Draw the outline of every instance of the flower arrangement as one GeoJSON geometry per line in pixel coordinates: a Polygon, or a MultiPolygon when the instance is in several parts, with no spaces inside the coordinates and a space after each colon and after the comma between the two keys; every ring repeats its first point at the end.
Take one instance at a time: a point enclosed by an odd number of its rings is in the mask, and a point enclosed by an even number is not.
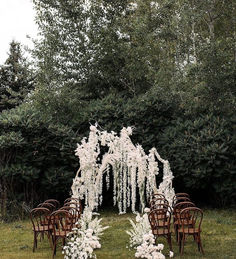
{"type": "Polygon", "coordinates": [[[101,221],[103,219],[98,219],[97,217],[93,218],[93,213],[87,208],[85,208],[84,212],[80,220],[76,224],[78,227],[72,229],[72,232],[68,234],[67,240],[67,244],[63,248],[64,259],[78,259],[96,258],[96,255],[93,253],[94,249],[101,248],[101,245],[99,241],[100,237],[103,233],[104,230],[108,228],[108,226],[102,228],[101,221]]]}
{"type": "MultiPolygon", "coordinates": [[[[155,239],[151,229],[150,224],[148,218],[148,214],[151,210],[149,208],[145,208],[144,212],[145,212],[142,216],[139,214],[137,214],[136,219],[136,223],[130,219],[130,222],[132,226],[132,229],[126,232],[130,237],[130,247],[135,248],[136,250],[135,257],[139,258],[156,259],[165,259],[165,257],[162,253],[163,248],[164,250],[164,245],[162,244],[155,245],[155,239]]],[[[172,251],[170,251],[168,256],[173,257],[173,254],[174,255],[172,251]]]]}
{"type": "Polygon", "coordinates": [[[152,148],[147,156],[142,147],[143,146],[133,144],[130,138],[133,129],[129,127],[122,129],[119,136],[114,132],[100,131],[97,126],[91,125],[88,139],[84,137],[81,143],[77,145],[76,154],[79,158],[80,166],[72,185],[72,197],[83,199],[85,200],[85,204],[89,207],[91,211],[97,208],[102,202],[103,175],[106,176],[107,189],[110,185],[110,173],[113,172],[113,197],[114,205],[118,204],[120,214],[126,213],[127,208],[130,207],[135,214],[135,207],[137,198],[136,195],[137,188],[139,192],[141,206],[143,211],[145,204],[145,194],[148,201],[153,192],[163,193],[170,203],[175,193],[172,187],[172,182],[173,176],[168,161],[161,158],[156,149],[152,148]],[[156,176],[159,172],[158,163],[163,163],[163,182],[157,188],[156,181],[156,176]],[[108,152],[101,157],[101,146],[108,146],[108,152]]]}

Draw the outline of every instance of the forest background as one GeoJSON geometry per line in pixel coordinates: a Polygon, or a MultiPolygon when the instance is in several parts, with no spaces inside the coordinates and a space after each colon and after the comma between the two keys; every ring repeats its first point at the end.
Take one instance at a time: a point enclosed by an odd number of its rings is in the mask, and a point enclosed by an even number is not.
{"type": "MultiPolygon", "coordinates": [[[[182,191],[190,193],[194,201],[204,205],[218,207],[235,206],[236,202],[235,124],[236,60],[236,3],[232,0],[208,0],[202,1],[188,0],[158,0],[154,1],[102,0],[79,1],[69,0],[33,0],[39,32],[39,39],[35,41],[30,60],[26,59],[20,43],[13,41],[10,45],[9,57],[0,67],[0,206],[2,219],[10,220],[23,215],[24,211],[47,198],[63,199],[68,196],[72,181],[79,166],[79,162],[74,153],[77,144],[88,134],[90,124],[98,123],[105,130],[119,132],[123,126],[135,126],[132,142],[141,144],[146,151],[155,146],[162,157],[169,160],[174,176],[173,186],[177,192],[182,191]]],[[[106,192],[104,204],[108,206],[112,203],[112,193],[106,192]]],[[[162,172],[156,180],[161,181],[162,172]]]]}

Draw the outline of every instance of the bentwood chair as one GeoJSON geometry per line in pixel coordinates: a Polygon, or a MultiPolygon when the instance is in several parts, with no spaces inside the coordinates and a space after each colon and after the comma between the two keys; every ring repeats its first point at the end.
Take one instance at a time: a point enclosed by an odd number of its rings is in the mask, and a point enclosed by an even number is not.
{"type": "Polygon", "coordinates": [[[56,248],[59,240],[62,240],[63,247],[65,244],[65,240],[68,234],[72,231],[73,225],[73,216],[69,211],[65,210],[57,210],[50,215],[48,226],[51,226],[52,224],[52,232],[51,234],[53,246],[53,259],[56,254],[56,248]]]}
{"type": "MultiPolygon", "coordinates": [[[[179,203],[178,203],[174,206],[173,211],[173,220],[174,228],[176,236],[176,240],[178,241],[178,234],[179,224],[180,212],[184,209],[190,207],[196,207],[194,203],[190,202],[181,202],[179,203]]],[[[187,214],[184,214],[184,216],[187,216],[187,214]]]]}
{"type": "Polygon", "coordinates": [[[168,210],[169,209],[163,208],[161,209],[157,209],[150,211],[150,213],[148,215],[149,221],[151,226],[152,232],[155,238],[156,239],[161,236],[165,237],[167,239],[171,252],[172,250],[171,231],[170,227],[171,223],[171,215],[168,210]]]}
{"type": "Polygon", "coordinates": [[[193,236],[194,240],[197,244],[198,246],[198,250],[204,254],[204,253],[201,241],[201,237],[200,235],[202,230],[201,229],[201,225],[203,217],[203,211],[200,209],[196,207],[190,207],[184,209],[180,212],[180,216],[178,219],[179,223],[178,233],[179,249],[181,253],[181,255],[183,255],[185,242],[188,235],[193,236]]]}
{"type": "Polygon", "coordinates": [[[30,211],[30,217],[33,227],[34,236],[33,245],[33,253],[37,247],[37,238],[40,234],[42,239],[45,233],[46,234],[49,240],[50,236],[51,231],[52,233],[52,227],[51,225],[47,225],[45,224],[47,216],[50,215],[50,211],[46,208],[36,208],[30,211]]]}

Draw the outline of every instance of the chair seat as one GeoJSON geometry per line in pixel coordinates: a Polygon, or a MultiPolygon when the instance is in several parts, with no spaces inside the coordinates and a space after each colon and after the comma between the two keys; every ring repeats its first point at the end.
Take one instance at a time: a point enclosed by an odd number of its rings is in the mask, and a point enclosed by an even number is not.
{"type": "Polygon", "coordinates": [[[153,229],[152,231],[153,235],[166,235],[171,233],[171,231],[170,231],[166,228],[159,228],[157,229],[153,229]]]}
{"type": "Polygon", "coordinates": [[[197,229],[191,228],[187,228],[183,230],[181,227],[179,230],[178,228],[178,232],[180,233],[195,234],[201,232],[201,229],[200,231],[197,229]]]}
{"type": "MultiPolygon", "coordinates": [[[[181,220],[181,224],[188,225],[193,225],[193,221],[191,220],[181,220]]],[[[179,221],[177,219],[174,223],[174,225],[179,225],[179,221]]]]}
{"type": "Polygon", "coordinates": [[[33,227],[33,231],[40,232],[48,231],[53,229],[53,226],[50,226],[45,225],[41,226],[35,226],[35,230],[33,227]]]}
{"type": "Polygon", "coordinates": [[[52,235],[58,237],[66,237],[67,235],[68,234],[72,231],[70,230],[65,230],[63,231],[63,230],[59,232],[60,231],[58,231],[54,233],[53,231],[52,235]]]}

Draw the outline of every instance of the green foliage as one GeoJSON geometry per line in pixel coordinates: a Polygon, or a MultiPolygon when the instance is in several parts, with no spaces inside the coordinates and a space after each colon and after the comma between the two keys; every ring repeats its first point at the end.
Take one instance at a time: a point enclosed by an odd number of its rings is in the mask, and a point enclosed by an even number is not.
{"type": "Polygon", "coordinates": [[[201,199],[205,198],[208,203],[210,200],[212,205],[231,203],[234,204],[236,199],[236,191],[234,182],[236,166],[235,161],[235,147],[236,143],[233,135],[235,122],[235,116],[225,118],[211,114],[200,116],[194,119],[178,119],[172,122],[172,125],[166,128],[165,132],[161,135],[161,141],[163,153],[169,160],[175,176],[175,184],[178,189],[187,189],[196,194],[196,199],[201,199]]]}
{"type": "Polygon", "coordinates": [[[45,118],[29,104],[25,104],[9,111],[3,112],[0,116],[0,148],[1,152],[0,158],[1,162],[0,171],[0,183],[3,187],[9,200],[15,201],[19,202],[23,200],[32,204],[36,201],[42,200],[48,197],[56,197],[67,196],[71,185],[73,177],[78,167],[78,161],[74,155],[74,151],[78,140],[75,133],[68,127],[56,124],[45,118]]]}
{"type": "Polygon", "coordinates": [[[14,41],[10,42],[10,51],[9,56],[4,64],[0,66],[0,112],[4,110],[13,108],[19,105],[26,97],[28,93],[32,90],[33,86],[33,78],[32,71],[30,70],[25,58],[23,57],[20,44],[14,41]]]}

